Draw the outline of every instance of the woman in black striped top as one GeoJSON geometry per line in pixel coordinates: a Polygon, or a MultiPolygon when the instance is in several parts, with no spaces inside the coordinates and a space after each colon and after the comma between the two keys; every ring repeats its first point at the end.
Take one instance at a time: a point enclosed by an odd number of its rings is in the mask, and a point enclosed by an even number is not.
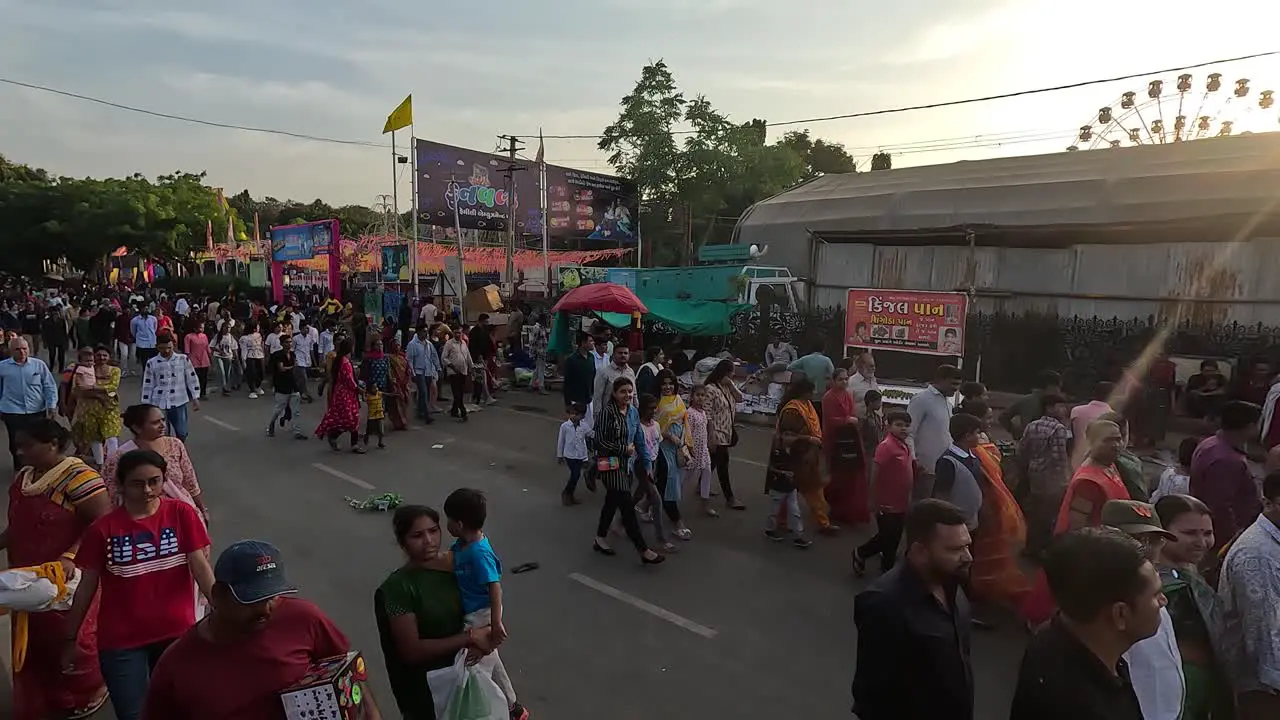
{"type": "Polygon", "coordinates": [[[595,474],[597,480],[605,487],[605,497],[593,545],[593,551],[609,556],[617,553],[607,543],[607,536],[615,514],[620,512],[622,524],[629,538],[635,546],[644,564],[659,564],[666,558],[648,548],[641,532],[632,497],[631,463],[638,453],[644,453],[644,443],[636,441],[639,425],[638,412],[632,403],[635,393],[633,381],[627,377],[619,377],[614,381],[610,398],[598,411],[593,425],[595,474]]]}

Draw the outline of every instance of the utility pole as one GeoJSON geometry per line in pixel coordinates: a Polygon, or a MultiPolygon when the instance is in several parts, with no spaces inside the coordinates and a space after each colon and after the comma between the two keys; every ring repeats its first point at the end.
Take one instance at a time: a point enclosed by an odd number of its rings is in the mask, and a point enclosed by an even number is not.
{"type": "Polygon", "coordinates": [[[506,144],[504,151],[508,157],[508,166],[504,169],[505,183],[508,196],[508,222],[506,248],[506,281],[509,285],[508,298],[514,300],[516,287],[513,263],[513,257],[516,246],[517,219],[516,212],[517,201],[516,192],[515,172],[522,171],[527,168],[516,164],[516,156],[518,151],[524,149],[523,146],[515,136],[502,135],[498,138],[506,144]]]}
{"type": "MultiPolygon", "coordinates": [[[[376,196],[373,208],[382,215],[382,234],[384,238],[393,233],[393,228],[398,228],[400,218],[394,213],[397,204],[393,195],[381,194],[376,196]]],[[[385,289],[386,268],[381,268],[381,246],[379,246],[379,286],[385,289]]]]}

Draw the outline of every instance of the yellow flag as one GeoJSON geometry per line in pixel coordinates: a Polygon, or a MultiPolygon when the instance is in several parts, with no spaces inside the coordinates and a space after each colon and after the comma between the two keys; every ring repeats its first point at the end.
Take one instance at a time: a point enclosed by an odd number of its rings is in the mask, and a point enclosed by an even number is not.
{"type": "Polygon", "coordinates": [[[413,122],[412,111],[412,95],[410,94],[388,117],[384,126],[383,134],[410,126],[413,122]]]}

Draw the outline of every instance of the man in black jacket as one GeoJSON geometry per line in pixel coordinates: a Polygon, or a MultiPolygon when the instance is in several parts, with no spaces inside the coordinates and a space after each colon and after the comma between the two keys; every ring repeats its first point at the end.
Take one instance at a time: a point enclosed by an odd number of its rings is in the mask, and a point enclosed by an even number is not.
{"type": "Polygon", "coordinates": [[[972,561],[971,540],[964,513],[958,507],[938,499],[924,499],[911,507],[906,517],[906,562],[896,566],[855,597],[855,622],[857,629],[857,664],[852,687],[855,714],[862,720],[973,720],[973,674],[971,664],[971,618],[969,601],[960,587],[967,579],[972,561]]]}

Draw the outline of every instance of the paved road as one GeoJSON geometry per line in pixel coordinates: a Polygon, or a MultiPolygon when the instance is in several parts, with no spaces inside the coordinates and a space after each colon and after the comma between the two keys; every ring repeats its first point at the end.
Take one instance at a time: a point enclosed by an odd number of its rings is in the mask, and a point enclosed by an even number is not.
{"type": "MultiPolygon", "coordinates": [[[[342,498],[389,490],[438,508],[449,491],[462,485],[482,488],[490,498],[489,535],[507,567],[535,560],[541,569],[503,580],[511,638],[502,651],[516,688],[535,716],[571,720],[598,717],[645,720],[664,710],[688,717],[847,718],[855,650],[851,600],[858,588],[848,574],[848,553],[856,538],[821,539],[807,553],[761,538],[763,499],[758,496],[768,442],[767,432],[746,428],[732,467],[739,493],[751,507],[745,513],[692,521],[696,538],[660,568],[644,568],[627,552],[610,559],[591,552],[589,546],[598,514],[596,502],[566,509],[558,503],[564,471],[552,461],[559,414],[557,398],[508,392],[499,406],[475,414],[466,426],[447,419],[388,437],[389,449],[362,456],[332,453],[322,442],[264,437],[270,399],[213,398],[193,418],[189,447],[211,510],[215,551],[240,537],[264,537],[281,547],[291,579],[338,623],[377,669],[382,663],[371,605],[373,589],[401,561],[386,515],[357,513],[342,498]]],[[[1005,718],[1022,637],[1010,631],[974,635],[978,720],[1005,718]]],[[[394,709],[388,686],[375,669],[373,688],[385,707],[394,709]]],[[[306,428],[318,422],[318,407],[304,406],[306,428]]]]}

